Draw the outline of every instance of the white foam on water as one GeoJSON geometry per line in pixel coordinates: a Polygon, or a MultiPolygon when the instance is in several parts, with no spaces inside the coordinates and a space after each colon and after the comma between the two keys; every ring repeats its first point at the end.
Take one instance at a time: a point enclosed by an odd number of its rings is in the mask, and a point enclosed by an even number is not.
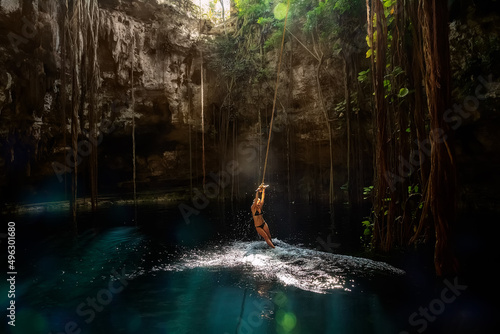
{"type": "Polygon", "coordinates": [[[250,242],[238,241],[222,246],[215,246],[211,249],[191,250],[183,254],[177,262],[167,264],[163,264],[153,267],[152,271],[183,271],[198,268],[206,268],[216,270],[235,268],[242,270],[245,276],[250,275],[256,280],[269,281],[277,281],[284,285],[293,286],[308,291],[320,293],[326,293],[331,290],[338,289],[348,291],[354,286],[356,278],[367,277],[404,275],[405,272],[386,263],[358,257],[328,253],[309,249],[294,245],[275,239],[276,248],[272,249],[263,241],[254,241],[250,242]]]}

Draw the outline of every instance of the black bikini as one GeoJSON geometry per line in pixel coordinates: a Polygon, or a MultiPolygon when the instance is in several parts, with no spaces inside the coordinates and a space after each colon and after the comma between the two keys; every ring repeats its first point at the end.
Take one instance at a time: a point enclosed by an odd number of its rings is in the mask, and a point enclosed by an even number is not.
{"type": "MultiPolygon", "coordinates": [[[[259,228],[263,229],[263,226],[267,223],[263,222],[261,225],[257,226],[254,227],[259,228]]],[[[263,214],[263,212],[260,212],[260,214],[257,210],[254,215],[254,216],[258,216],[263,214]]]]}

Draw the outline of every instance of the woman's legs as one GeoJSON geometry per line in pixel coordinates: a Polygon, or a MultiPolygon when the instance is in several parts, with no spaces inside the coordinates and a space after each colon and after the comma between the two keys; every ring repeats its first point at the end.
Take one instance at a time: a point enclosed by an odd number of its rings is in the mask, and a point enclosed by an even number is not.
{"type": "Polygon", "coordinates": [[[267,223],[265,223],[263,227],[256,227],[256,229],[259,235],[260,235],[264,238],[266,242],[270,247],[275,248],[271,240],[269,229],[267,225],[267,223]]]}
{"type": "Polygon", "coordinates": [[[269,237],[270,240],[271,238],[271,236],[269,228],[266,222],[265,225],[263,227],[264,231],[266,232],[269,237]]]}

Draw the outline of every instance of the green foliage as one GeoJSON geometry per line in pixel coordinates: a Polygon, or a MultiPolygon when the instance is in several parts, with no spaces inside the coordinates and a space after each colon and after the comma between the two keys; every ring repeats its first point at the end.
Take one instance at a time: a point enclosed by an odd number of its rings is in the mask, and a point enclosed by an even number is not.
{"type": "Polygon", "coordinates": [[[362,11],[365,2],[361,0],[325,0],[317,3],[317,5],[312,1],[310,1],[310,6],[303,6],[306,11],[306,21],[303,28],[306,32],[316,28],[325,35],[335,34],[337,35],[342,34],[344,30],[350,29],[349,25],[344,23],[351,17],[357,17],[362,11]]]}
{"type": "Polygon", "coordinates": [[[372,185],[368,187],[363,187],[363,195],[365,200],[369,198],[371,195],[372,197],[372,192],[374,188],[374,186],[372,185]]]}
{"type": "Polygon", "coordinates": [[[255,60],[250,56],[243,49],[239,47],[239,39],[231,36],[218,37],[213,41],[211,46],[213,49],[212,55],[208,60],[208,66],[222,77],[227,79],[231,79],[235,81],[244,80],[256,72],[255,64],[255,60]]]}
{"type": "Polygon", "coordinates": [[[196,16],[200,14],[198,12],[202,11],[202,17],[205,19],[217,24],[223,21],[223,17],[225,13],[225,19],[227,19],[229,14],[229,8],[224,8],[224,12],[223,14],[222,7],[223,6],[217,6],[217,3],[219,3],[219,0],[210,0],[208,3],[208,9],[197,7],[194,3],[190,1],[185,1],[192,4],[192,6],[198,8],[196,12],[196,16]]]}
{"type": "MultiPolygon", "coordinates": [[[[395,5],[397,0],[383,0],[384,8],[384,14],[386,21],[386,26],[388,27],[387,32],[388,33],[386,37],[388,42],[388,47],[390,47],[393,39],[391,29],[388,28],[393,24],[394,20],[394,15],[395,5]]],[[[373,55],[375,59],[375,63],[377,61],[376,54],[373,50],[373,45],[375,45],[377,40],[377,30],[375,29],[377,26],[377,18],[376,13],[373,16],[373,37],[371,41],[369,37],[370,36],[366,35],[366,40],[368,47],[366,54],[366,58],[369,58],[373,55]]]]}
{"type": "MultiPolygon", "coordinates": [[[[343,47],[336,42],[340,36],[346,36],[355,28],[359,26],[359,17],[365,6],[365,0],[290,0],[287,29],[291,31],[301,29],[309,39],[311,31],[317,34],[321,41],[327,41],[332,47],[331,52],[338,55],[343,47]]],[[[255,30],[251,26],[256,24],[260,25],[260,30],[261,35],[259,39],[251,36],[248,38],[253,38],[255,43],[262,45],[268,50],[279,46],[283,30],[283,23],[287,9],[287,0],[235,0],[238,16],[243,19],[239,32],[240,36],[245,36],[255,34],[255,30]]]]}
{"type": "Polygon", "coordinates": [[[359,72],[358,75],[358,81],[363,83],[364,82],[368,80],[369,80],[369,78],[368,74],[370,73],[370,69],[367,69],[367,70],[359,72]]]}
{"type": "Polygon", "coordinates": [[[345,0],[337,0],[334,5],[334,10],[338,11],[341,14],[345,14],[343,13],[350,12],[359,11],[359,6],[360,8],[361,1],[345,0]]]}
{"type": "Polygon", "coordinates": [[[415,186],[408,186],[408,194],[415,194],[419,193],[419,186],[417,185],[413,185],[415,186]]]}
{"type": "Polygon", "coordinates": [[[245,36],[246,45],[253,44],[256,49],[262,46],[267,49],[276,47],[278,38],[281,38],[283,27],[283,19],[286,13],[286,3],[268,0],[237,0],[236,5],[239,17],[243,19],[240,29],[241,36],[245,36]],[[255,32],[260,32],[260,36],[255,36],[255,32]],[[259,29],[255,29],[257,24],[259,29]]]}
{"type": "MultiPolygon", "coordinates": [[[[345,99],[334,105],[333,111],[334,110],[334,115],[339,115],[339,117],[343,117],[342,113],[345,113],[346,109],[346,101],[345,99]]],[[[355,113],[359,112],[357,91],[356,93],[351,94],[351,112],[355,113]]]]}
{"type": "Polygon", "coordinates": [[[259,17],[257,21],[258,24],[260,25],[264,25],[269,24],[274,22],[273,18],[267,17],[269,18],[259,17]]]}
{"type": "MultiPolygon", "coordinates": [[[[223,66],[220,74],[229,77],[242,77],[244,73],[251,75],[250,80],[266,80],[270,70],[259,69],[266,66],[266,62],[263,52],[279,48],[283,34],[284,19],[287,12],[287,0],[235,0],[235,4],[238,11],[238,29],[234,36],[239,38],[238,42],[221,42],[216,46],[218,57],[211,63],[223,66]],[[223,43],[230,43],[227,47],[223,43]]],[[[342,51],[342,43],[337,42],[342,38],[349,43],[348,33],[360,25],[360,16],[366,4],[364,0],[290,0],[290,5],[288,13],[287,30],[294,33],[306,45],[312,42],[310,38],[314,35],[315,43],[324,42],[323,51],[325,45],[331,45],[328,57],[336,56],[342,51]],[[301,36],[299,30],[308,33],[301,36]]]]}
{"type": "Polygon", "coordinates": [[[324,20],[326,16],[332,16],[332,12],[333,7],[329,5],[333,2],[331,0],[327,0],[324,2],[319,2],[318,6],[307,12],[306,17],[306,22],[304,26],[304,31],[309,32],[315,27],[317,27],[320,22],[324,20]]]}
{"type": "Polygon", "coordinates": [[[277,29],[272,33],[264,43],[264,46],[265,50],[269,50],[273,48],[278,48],[280,45],[282,38],[282,33],[283,25],[279,24],[277,29]]]}
{"type": "Polygon", "coordinates": [[[361,222],[363,229],[363,234],[360,238],[361,244],[368,250],[372,248],[373,230],[374,224],[371,218],[365,216],[365,220],[361,222]]]}
{"type": "Polygon", "coordinates": [[[255,81],[258,82],[262,82],[268,80],[269,80],[272,78],[272,74],[268,68],[261,68],[258,72],[255,78],[255,81]]]}
{"type": "Polygon", "coordinates": [[[404,96],[408,95],[409,92],[408,88],[404,87],[406,88],[401,88],[397,96],[401,98],[406,97],[404,96]]]}
{"type": "Polygon", "coordinates": [[[278,3],[274,8],[273,12],[274,16],[277,20],[283,20],[287,14],[287,5],[283,3],[278,3]]]}
{"type": "Polygon", "coordinates": [[[394,67],[392,71],[389,75],[394,78],[398,77],[399,75],[404,74],[404,70],[401,67],[397,66],[395,67],[394,67]]]}
{"type": "MultiPolygon", "coordinates": [[[[370,217],[365,217],[365,219],[361,223],[363,227],[363,235],[359,237],[362,244],[367,250],[372,248],[373,230],[374,224],[374,220],[370,217]]],[[[370,199],[373,195],[374,186],[372,185],[367,187],[363,187],[363,197],[365,200],[370,199]]],[[[373,209],[371,212],[372,217],[374,213],[373,209]]]]}
{"type": "Polygon", "coordinates": [[[392,83],[396,81],[394,80],[399,76],[405,73],[403,69],[399,66],[395,66],[392,70],[391,72],[386,75],[385,76],[384,83],[385,93],[386,91],[385,98],[386,98],[390,97],[391,101],[393,101],[395,96],[400,97],[398,98],[403,98],[409,94],[411,92],[405,87],[400,88],[398,92],[393,91],[393,88],[392,83]]]}
{"type": "Polygon", "coordinates": [[[370,236],[372,234],[371,230],[373,226],[371,221],[369,220],[366,220],[362,221],[362,224],[365,229],[363,235],[366,236],[370,236]]]}
{"type": "Polygon", "coordinates": [[[238,11],[238,16],[247,18],[251,21],[255,23],[258,18],[263,17],[269,17],[271,5],[271,0],[235,0],[235,4],[238,11]]]}

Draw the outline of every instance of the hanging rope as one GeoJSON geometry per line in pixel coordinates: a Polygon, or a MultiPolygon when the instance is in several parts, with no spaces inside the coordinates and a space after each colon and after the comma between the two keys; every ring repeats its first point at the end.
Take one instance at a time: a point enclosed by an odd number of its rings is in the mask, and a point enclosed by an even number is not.
{"type": "Polygon", "coordinates": [[[263,185],[265,180],[265,175],[267,166],[269,150],[272,130],[275,109],[276,105],[278,88],[279,84],[279,75],[282,61],[282,57],[286,30],[287,20],[290,3],[290,0],[287,1],[287,6],[284,24],[283,34],[282,37],[280,55],[278,64],[276,81],[274,97],[273,102],[272,114],[270,124],[268,140],[265,159],[262,180],[263,185]]]}
{"type": "Polygon", "coordinates": [[[201,83],[201,116],[202,138],[202,159],[203,181],[203,188],[205,191],[206,177],[206,171],[205,150],[205,135],[204,114],[204,70],[203,51],[200,51],[201,65],[201,79],[200,77],[201,83]]]}
{"type": "MultiPolygon", "coordinates": [[[[201,116],[202,138],[202,160],[203,182],[202,184],[205,191],[206,176],[206,172],[205,149],[205,136],[204,113],[204,70],[203,51],[204,50],[200,49],[200,58],[201,62],[200,69],[201,91],[201,116]]],[[[202,14],[202,1],[200,0],[200,6],[199,29],[199,33],[201,37],[203,29],[202,18],[201,20],[202,14]]]]}

